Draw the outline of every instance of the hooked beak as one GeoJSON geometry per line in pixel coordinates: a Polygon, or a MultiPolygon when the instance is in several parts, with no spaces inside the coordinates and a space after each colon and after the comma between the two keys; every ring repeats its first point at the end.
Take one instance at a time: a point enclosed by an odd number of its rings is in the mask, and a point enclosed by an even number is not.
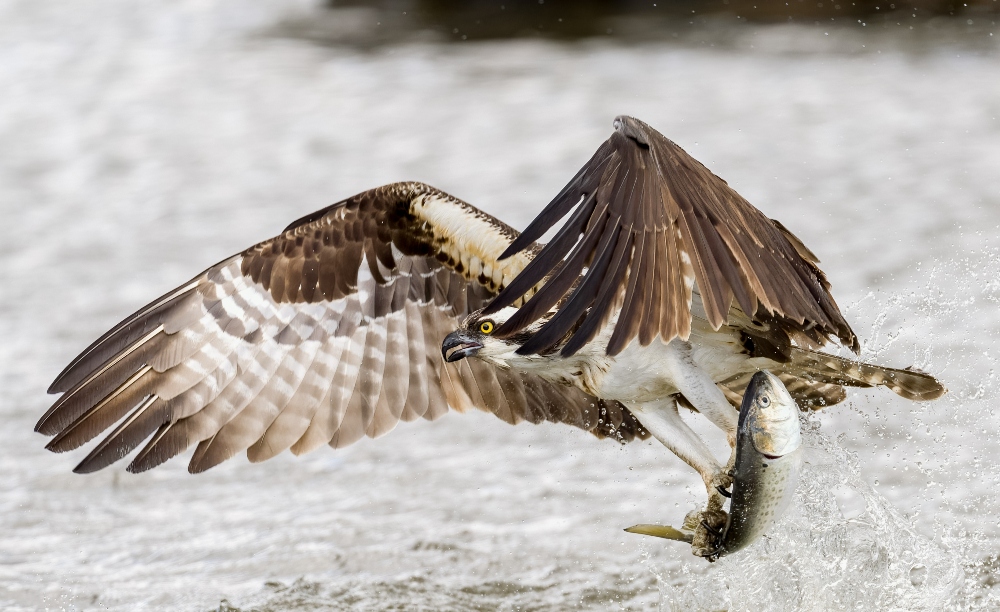
{"type": "Polygon", "coordinates": [[[483,346],[482,344],[462,330],[456,330],[446,336],[442,344],[442,354],[446,362],[454,362],[464,358],[476,355],[483,346]]]}

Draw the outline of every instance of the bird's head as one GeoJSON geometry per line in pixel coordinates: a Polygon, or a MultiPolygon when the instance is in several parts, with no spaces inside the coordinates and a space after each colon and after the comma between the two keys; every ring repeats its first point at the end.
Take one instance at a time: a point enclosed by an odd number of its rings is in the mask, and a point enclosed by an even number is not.
{"type": "Polygon", "coordinates": [[[481,310],[472,313],[463,321],[458,329],[445,337],[442,344],[442,353],[446,361],[451,362],[474,356],[504,368],[509,368],[513,365],[519,365],[522,361],[531,360],[533,356],[516,354],[516,350],[530,338],[546,319],[540,319],[525,329],[509,337],[503,338],[493,335],[498,328],[517,312],[518,308],[506,307],[492,314],[483,317],[481,310]]]}

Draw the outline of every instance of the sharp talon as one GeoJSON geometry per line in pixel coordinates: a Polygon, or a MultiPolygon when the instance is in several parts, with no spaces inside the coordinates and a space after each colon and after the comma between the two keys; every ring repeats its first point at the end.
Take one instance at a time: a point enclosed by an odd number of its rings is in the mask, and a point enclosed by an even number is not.
{"type": "Polygon", "coordinates": [[[722,486],[718,485],[714,488],[722,495],[727,498],[731,498],[732,497],[732,493],[731,493],[722,486]]]}
{"type": "Polygon", "coordinates": [[[716,561],[719,559],[720,549],[721,548],[717,547],[701,554],[696,554],[696,556],[699,556],[705,559],[711,563],[716,561]]]}
{"type": "Polygon", "coordinates": [[[718,538],[722,537],[722,532],[712,527],[705,520],[701,520],[701,526],[703,527],[710,533],[718,538]]]}

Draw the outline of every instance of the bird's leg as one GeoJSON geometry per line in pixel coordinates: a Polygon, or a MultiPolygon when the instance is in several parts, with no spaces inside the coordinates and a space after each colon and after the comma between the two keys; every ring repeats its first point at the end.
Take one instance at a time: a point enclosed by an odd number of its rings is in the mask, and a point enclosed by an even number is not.
{"type": "Polygon", "coordinates": [[[669,350],[665,361],[666,373],[685,400],[693,406],[697,411],[722,430],[726,435],[731,451],[719,484],[728,489],[731,484],[731,473],[735,466],[735,451],[739,412],[728,402],[722,391],[708,373],[694,363],[691,345],[687,342],[675,340],[669,344],[669,350]]]}
{"type": "Polygon", "coordinates": [[[701,476],[708,492],[708,503],[705,509],[689,514],[685,521],[695,533],[692,548],[694,555],[705,556],[717,549],[716,534],[724,530],[728,516],[722,509],[724,498],[716,487],[727,488],[732,481],[702,439],[683,421],[678,412],[677,403],[673,396],[662,400],[641,404],[628,405],[629,410],[652,435],[686,463],[696,470],[701,476]]]}
{"type": "Polygon", "coordinates": [[[708,373],[694,362],[690,343],[674,339],[669,345],[664,364],[667,370],[665,373],[681,394],[700,413],[725,432],[731,448],[735,448],[739,412],[733,407],[708,373]]]}
{"type": "Polygon", "coordinates": [[[710,475],[702,474],[708,493],[708,503],[699,524],[702,528],[696,530],[695,544],[712,540],[712,532],[719,524],[724,525],[727,518],[722,506],[724,502],[723,491],[730,489],[733,479],[732,475],[735,464],[735,451],[739,413],[733,407],[708,373],[694,362],[691,345],[675,338],[669,345],[664,363],[665,373],[688,403],[725,433],[731,450],[728,460],[724,468],[719,467],[710,475]],[[700,524],[707,522],[708,528],[700,524]]]}

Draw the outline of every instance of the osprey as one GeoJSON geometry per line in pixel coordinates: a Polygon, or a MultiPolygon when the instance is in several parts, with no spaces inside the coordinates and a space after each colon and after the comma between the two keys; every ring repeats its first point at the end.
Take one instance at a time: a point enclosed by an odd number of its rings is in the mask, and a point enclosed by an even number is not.
{"type": "Polygon", "coordinates": [[[327,444],[336,448],[390,432],[400,420],[436,419],[449,410],[485,409],[507,422],[562,422],[623,443],[652,435],[702,475],[709,497],[694,552],[710,550],[710,533],[725,520],[721,499],[731,481],[729,470],[681,418],[677,407],[695,410],[724,431],[734,446],[740,397],[756,370],[776,372],[801,407],[816,408],[844,400],[844,386],[886,386],[907,399],[932,400],[946,391],[938,381],[922,372],[862,364],[815,351],[832,340],[858,352],[859,342],[834,301],[816,256],[780,223],[765,216],[674,143],[634,117],[617,117],[613,134],[522,234],[459,199],[419,182],[395,183],[366,191],[295,221],[280,234],[217,264],[128,317],[76,357],[48,388],[62,395],[38,422],[35,430],[53,437],[46,448],[56,452],[74,450],[114,426],[73,471],[87,473],[104,468],[145,443],[126,468],[131,472],[147,471],[196,444],[188,470],[200,473],[243,451],[255,463],[289,449],[297,455],[327,444]],[[549,244],[535,242],[568,216],[549,244]]]}

